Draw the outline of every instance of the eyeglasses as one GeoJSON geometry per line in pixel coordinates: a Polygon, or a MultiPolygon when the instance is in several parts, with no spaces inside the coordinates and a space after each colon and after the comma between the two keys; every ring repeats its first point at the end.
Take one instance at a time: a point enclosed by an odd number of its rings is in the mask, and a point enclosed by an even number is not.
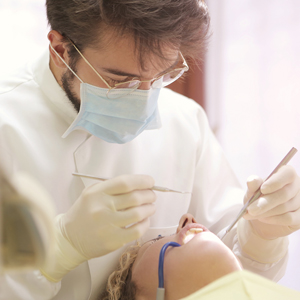
{"type": "Polygon", "coordinates": [[[179,52],[182,60],[182,67],[174,69],[164,74],[152,79],[148,80],[142,80],[134,79],[127,81],[115,84],[114,86],[110,86],[107,82],[95,69],[83,55],[71,40],[72,44],[77,51],[84,60],[93,70],[98,76],[106,85],[108,87],[107,96],[110,99],[116,99],[130,94],[140,87],[141,84],[145,82],[150,82],[153,88],[161,88],[166,86],[172,83],[181,77],[183,73],[189,70],[189,68],[181,52],[179,52]]]}

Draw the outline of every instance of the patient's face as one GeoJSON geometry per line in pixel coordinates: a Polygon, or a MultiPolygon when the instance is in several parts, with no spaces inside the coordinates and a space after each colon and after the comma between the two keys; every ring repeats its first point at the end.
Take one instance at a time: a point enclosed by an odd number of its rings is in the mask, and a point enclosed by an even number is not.
{"type": "Polygon", "coordinates": [[[202,225],[198,224],[191,214],[184,214],[181,219],[176,233],[173,235],[146,242],[141,248],[132,269],[132,279],[136,284],[138,288],[137,299],[155,299],[158,285],[158,268],[159,254],[162,247],[166,242],[173,241],[179,243],[181,247],[169,247],[165,253],[164,268],[164,282],[166,294],[166,300],[177,299],[187,296],[213,281],[231,272],[242,269],[240,263],[232,252],[216,235],[212,233],[202,225]]]}

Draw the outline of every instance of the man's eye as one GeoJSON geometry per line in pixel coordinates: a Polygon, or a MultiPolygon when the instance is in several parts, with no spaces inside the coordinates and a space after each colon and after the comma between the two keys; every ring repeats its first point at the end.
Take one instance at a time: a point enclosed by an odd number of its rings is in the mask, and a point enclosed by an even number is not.
{"type": "Polygon", "coordinates": [[[114,85],[126,82],[132,80],[131,78],[126,78],[122,80],[117,80],[110,78],[108,80],[109,85],[114,86],[114,85]]]}
{"type": "Polygon", "coordinates": [[[111,86],[112,84],[112,86],[119,83],[122,83],[124,81],[115,80],[110,78],[108,81],[111,86]]]}

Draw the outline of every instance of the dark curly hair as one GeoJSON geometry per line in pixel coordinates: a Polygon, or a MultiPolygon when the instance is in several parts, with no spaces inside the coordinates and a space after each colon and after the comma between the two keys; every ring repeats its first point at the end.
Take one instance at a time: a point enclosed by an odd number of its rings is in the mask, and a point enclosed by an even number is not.
{"type": "MultiPolygon", "coordinates": [[[[82,52],[85,47],[92,47],[101,44],[101,31],[105,32],[105,28],[109,27],[115,29],[114,32],[118,35],[128,34],[134,37],[136,53],[138,53],[141,66],[143,66],[143,57],[150,52],[159,55],[163,58],[162,45],[167,45],[174,49],[180,49],[184,56],[198,59],[203,53],[206,48],[206,44],[209,28],[209,16],[207,6],[203,0],[46,0],[47,16],[50,27],[62,34],[64,38],[64,42],[69,43],[68,38],[73,41],[82,52]]],[[[70,55],[72,59],[77,56],[76,50],[71,45],[68,49],[70,55]]]]}

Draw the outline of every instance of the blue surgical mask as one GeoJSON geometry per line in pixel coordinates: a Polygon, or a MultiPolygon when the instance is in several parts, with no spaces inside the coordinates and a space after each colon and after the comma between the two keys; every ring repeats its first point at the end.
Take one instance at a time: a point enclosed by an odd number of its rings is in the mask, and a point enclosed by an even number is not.
{"type": "MultiPolygon", "coordinates": [[[[74,130],[80,129],[84,130],[101,139],[110,143],[116,143],[123,144],[131,141],[145,130],[153,129],[157,129],[161,127],[160,119],[157,104],[160,91],[160,88],[151,88],[148,90],[136,90],[129,94],[123,95],[122,89],[114,90],[114,94],[120,93],[122,97],[115,99],[111,99],[107,97],[109,90],[108,88],[102,88],[84,83],[79,77],[49,43],[52,49],[74,75],[81,81],[80,90],[80,95],[81,101],[80,110],[77,116],[71,125],[63,135],[64,139],[68,134],[74,130]]],[[[93,68],[84,58],[87,63],[93,68]]]]}
{"type": "Polygon", "coordinates": [[[101,139],[111,143],[117,143],[121,144],[129,142],[135,138],[145,130],[161,128],[161,124],[157,105],[160,89],[136,90],[130,94],[120,97],[122,98],[112,99],[107,98],[108,89],[98,87],[81,82],[80,91],[81,104],[79,113],[75,120],[63,135],[64,139],[71,131],[78,129],[82,129],[101,139]]]}

